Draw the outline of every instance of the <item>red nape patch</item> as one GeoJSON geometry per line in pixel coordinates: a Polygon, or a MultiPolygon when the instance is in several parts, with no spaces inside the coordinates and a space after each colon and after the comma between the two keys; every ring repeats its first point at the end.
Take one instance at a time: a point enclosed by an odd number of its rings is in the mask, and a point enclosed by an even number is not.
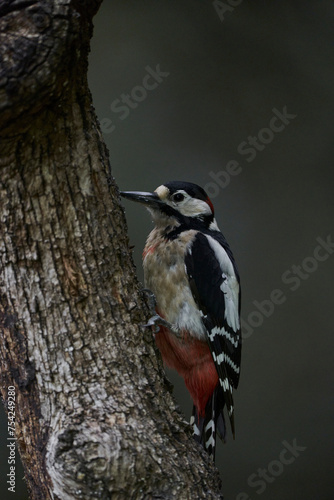
{"type": "Polygon", "coordinates": [[[182,376],[196,406],[200,415],[204,415],[207,401],[212,394],[218,382],[218,376],[209,347],[207,343],[193,338],[186,332],[182,341],[180,340],[166,328],[160,326],[160,330],[155,337],[157,345],[162,355],[163,360],[166,365],[176,370],[182,376]]]}
{"type": "Polygon", "coordinates": [[[214,215],[214,207],[209,197],[207,197],[206,200],[205,200],[210,207],[213,215],[214,215]]]}

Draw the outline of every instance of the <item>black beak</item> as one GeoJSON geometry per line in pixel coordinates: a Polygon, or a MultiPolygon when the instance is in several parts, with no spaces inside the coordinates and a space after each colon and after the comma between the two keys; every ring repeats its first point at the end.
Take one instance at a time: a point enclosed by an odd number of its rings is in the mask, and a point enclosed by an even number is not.
{"type": "Polygon", "coordinates": [[[148,207],[157,208],[162,205],[164,204],[156,193],[144,192],[127,191],[123,192],[121,190],[120,195],[123,197],[129,200],[144,204],[148,207]]]}

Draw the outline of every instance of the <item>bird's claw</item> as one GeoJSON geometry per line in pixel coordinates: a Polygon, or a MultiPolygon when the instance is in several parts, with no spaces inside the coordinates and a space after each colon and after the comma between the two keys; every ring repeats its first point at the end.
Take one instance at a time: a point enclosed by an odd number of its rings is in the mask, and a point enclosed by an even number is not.
{"type": "Polygon", "coordinates": [[[156,299],[154,294],[151,290],[147,288],[143,288],[142,291],[143,295],[145,295],[147,299],[147,302],[149,310],[152,315],[146,324],[142,325],[144,327],[154,327],[153,331],[154,333],[158,333],[160,329],[157,323],[157,322],[160,318],[160,317],[156,312],[156,299]]]}
{"type": "Polygon", "coordinates": [[[158,333],[160,330],[158,322],[158,320],[163,319],[158,315],[156,314],[149,318],[149,319],[147,323],[141,326],[146,327],[154,327],[153,331],[154,333],[158,333]]]}
{"type": "Polygon", "coordinates": [[[159,315],[155,314],[148,320],[147,324],[141,326],[148,327],[155,327],[154,332],[154,333],[158,333],[161,329],[158,327],[162,326],[166,328],[180,340],[182,340],[182,337],[178,328],[167,321],[159,315]]]}

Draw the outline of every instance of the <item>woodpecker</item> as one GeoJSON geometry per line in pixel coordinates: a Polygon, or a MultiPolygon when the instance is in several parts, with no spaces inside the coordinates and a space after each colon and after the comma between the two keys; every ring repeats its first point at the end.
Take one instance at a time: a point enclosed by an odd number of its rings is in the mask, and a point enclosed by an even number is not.
{"type": "Polygon", "coordinates": [[[183,377],[194,403],[191,421],[195,438],[214,459],[217,433],[225,442],[226,431],[223,410],[226,406],[233,436],[235,436],[234,409],[232,390],[238,386],[240,371],[241,348],[240,311],[240,281],[237,267],[228,243],[216,224],[213,204],[204,190],[196,184],[172,180],[160,186],[153,192],[136,192],[128,191],[120,193],[124,198],[144,204],[151,214],[155,227],[148,236],[143,253],[143,262],[145,285],[155,295],[156,313],[149,323],[159,325],[159,330],[154,337],[165,364],[174,369],[183,377]]]}

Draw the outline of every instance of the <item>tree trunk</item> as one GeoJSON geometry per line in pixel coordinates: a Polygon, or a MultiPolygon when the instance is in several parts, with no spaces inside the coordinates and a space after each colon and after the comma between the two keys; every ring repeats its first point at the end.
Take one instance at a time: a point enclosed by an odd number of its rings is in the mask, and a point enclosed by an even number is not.
{"type": "Polygon", "coordinates": [[[87,59],[92,28],[92,18],[102,0],[45,0],[36,1],[2,0],[0,8],[0,126],[0,327],[1,393],[9,418],[9,438],[14,427],[31,499],[73,499],[172,498],[181,499],[220,498],[220,478],[211,461],[193,440],[171,397],[151,332],[139,326],[147,321],[147,309],[140,292],[128,244],[125,221],[116,186],[110,171],[107,152],[100,133],[87,84],[87,59]]]}

